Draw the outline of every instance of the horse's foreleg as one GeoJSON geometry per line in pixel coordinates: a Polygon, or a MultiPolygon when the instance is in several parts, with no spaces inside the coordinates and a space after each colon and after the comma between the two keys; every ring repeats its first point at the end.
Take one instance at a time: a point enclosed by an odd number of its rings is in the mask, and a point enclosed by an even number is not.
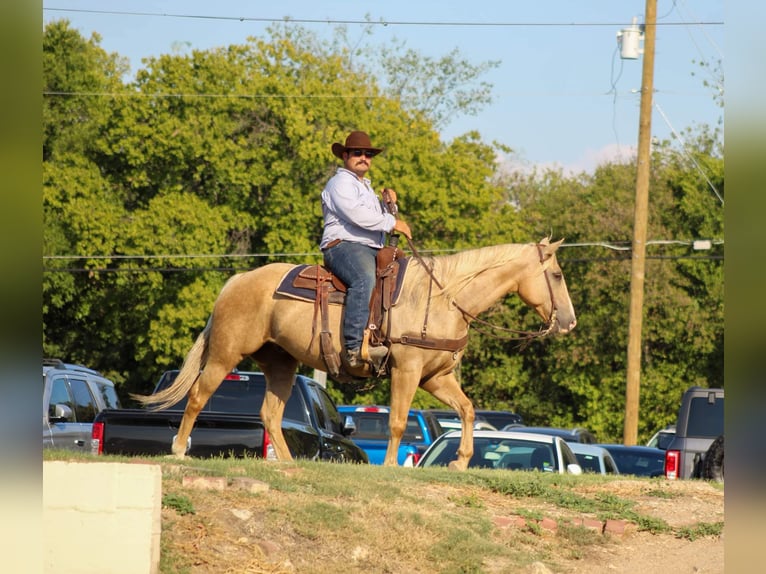
{"type": "Polygon", "coordinates": [[[172,445],[172,452],[175,457],[181,459],[185,457],[188,440],[199,413],[226,376],[228,370],[214,365],[208,364],[203,372],[189,390],[187,397],[187,403],[178,432],[172,445]]]}
{"type": "Polygon", "coordinates": [[[402,437],[406,428],[410,408],[415,393],[418,387],[419,375],[411,372],[405,372],[400,369],[393,368],[391,378],[391,401],[389,419],[389,440],[383,466],[398,466],[398,453],[402,437]]]}
{"type": "Polygon", "coordinates": [[[291,461],[293,457],[285,440],[281,426],[285,405],[291,394],[293,381],[298,364],[290,357],[289,364],[277,366],[260,363],[266,377],[267,387],[265,396],[261,411],[261,416],[278,459],[284,461],[291,461]]]}
{"type": "Polygon", "coordinates": [[[422,385],[422,388],[447,405],[457,411],[461,419],[462,430],[460,443],[457,453],[457,459],[449,463],[449,468],[455,470],[465,470],[473,453],[473,428],[475,417],[474,407],[461,388],[454,373],[454,372],[432,378],[422,385]]]}

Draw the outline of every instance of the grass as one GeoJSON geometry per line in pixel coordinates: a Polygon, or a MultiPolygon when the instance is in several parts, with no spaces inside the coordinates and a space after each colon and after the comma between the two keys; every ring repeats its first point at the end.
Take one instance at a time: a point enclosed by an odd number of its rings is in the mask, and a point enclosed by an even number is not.
{"type": "MultiPolygon", "coordinates": [[[[575,476],[480,469],[458,473],[439,468],[413,469],[298,461],[286,463],[250,459],[190,459],[144,458],[163,466],[163,524],[161,568],[162,573],[269,572],[297,571],[310,574],[330,571],[359,572],[427,572],[456,573],[513,571],[540,560],[556,572],[556,565],[585,557],[593,546],[609,544],[609,537],[573,523],[576,518],[616,519],[630,522],[642,531],[690,540],[721,535],[723,522],[698,523],[672,528],[665,520],[637,511],[636,496],[679,503],[684,493],[656,480],[592,475],[575,476]],[[269,485],[269,491],[255,494],[231,488],[219,493],[182,487],[182,476],[201,475],[254,478],[269,485]],[[521,516],[527,527],[498,527],[496,518],[521,516]],[[542,528],[539,522],[547,517],[557,521],[555,534],[542,528]],[[236,518],[233,511],[249,518],[236,518]]],[[[133,457],[96,457],[44,451],[44,459],[92,462],[137,462],[133,457]]]]}
{"type": "Polygon", "coordinates": [[[170,494],[162,496],[162,506],[165,508],[174,508],[180,515],[190,514],[194,514],[195,512],[193,505],[190,499],[184,495],[174,494],[170,494]]]}

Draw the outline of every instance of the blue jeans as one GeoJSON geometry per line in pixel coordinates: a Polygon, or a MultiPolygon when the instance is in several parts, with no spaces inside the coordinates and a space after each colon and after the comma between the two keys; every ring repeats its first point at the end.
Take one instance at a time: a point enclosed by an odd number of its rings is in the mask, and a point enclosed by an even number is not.
{"type": "Polygon", "coordinates": [[[349,349],[360,348],[363,340],[363,332],[368,320],[370,299],[374,288],[376,276],[376,261],[377,249],[357,243],[344,241],[324,251],[324,265],[342,280],[347,287],[347,291],[345,299],[345,313],[343,321],[343,330],[344,348],[349,349]]]}

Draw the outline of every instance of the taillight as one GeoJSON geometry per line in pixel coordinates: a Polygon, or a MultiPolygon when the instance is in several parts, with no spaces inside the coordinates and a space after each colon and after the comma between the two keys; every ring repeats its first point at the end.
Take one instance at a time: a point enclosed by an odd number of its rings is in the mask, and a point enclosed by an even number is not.
{"type": "Polygon", "coordinates": [[[357,412],[381,413],[388,413],[389,409],[385,407],[367,406],[369,407],[358,407],[354,410],[357,412]]]}
{"type": "Polygon", "coordinates": [[[95,422],[92,424],[91,441],[91,446],[90,450],[91,454],[98,455],[103,453],[104,424],[103,422],[95,422]]]}
{"type": "Polygon", "coordinates": [[[418,462],[422,455],[418,452],[419,453],[408,453],[402,465],[404,467],[412,467],[416,466],[418,462]]]}
{"type": "Polygon", "coordinates": [[[278,460],[278,458],[272,444],[271,445],[270,437],[268,432],[264,427],[263,436],[263,448],[262,455],[264,459],[269,460],[278,460]]]}
{"type": "Polygon", "coordinates": [[[667,479],[674,480],[679,478],[680,451],[676,450],[668,450],[665,454],[665,475],[667,479]]]}

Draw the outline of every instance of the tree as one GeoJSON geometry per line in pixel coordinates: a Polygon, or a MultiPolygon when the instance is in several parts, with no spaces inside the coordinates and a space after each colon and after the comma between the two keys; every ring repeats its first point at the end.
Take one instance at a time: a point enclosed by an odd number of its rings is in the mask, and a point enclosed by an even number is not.
{"type": "MultiPolygon", "coordinates": [[[[46,274],[45,351],[66,355],[108,372],[127,389],[146,391],[160,369],[177,366],[210,312],[213,300],[233,266],[231,256],[258,253],[258,257],[236,259],[236,269],[288,258],[317,261],[322,219],[318,194],[337,164],[329,152],[330,145],[361,125],[388,148],[370,173],[379,188],[388,184],[400,190],[401,207],[418,231],[418,241],[433,248],[465,245],[511,236],[513,213],[504,206],[503,188],[493,181],[495,148],[481,143],[475,134],[443,145],[428,118],[383,93],[373,78],[345,67],[346,54],[298,27],[276,27],[269,38],[252,38],[244,45],[149,59],[132,84],[112,89],[108,98],[110,114],[98,114],[105,99],[86,99],[82,117],[90,118],[74,138],[70,156],[52,154],[46,161],[46,221],[53,223],[46,246],[47,262],[59,268],[46,274]],[[64,265],[84,272],[66,274],[64,265]],[[72,255],[64,264],[53,256],[72,255]],[[210,258],[189,258],[185,255],[205,255],[210,258]]],[[[75,61],[61,64],[84,75],[109,76],[111,59],[89,58],[86,71],[75,61]]],[[[64,60],[77,56],[52,38],[50,48],[64,60]]]]}
{"type": "Polygon", "coordinates": [[[92,137],[96,135],[110,113],[109,97],[122,91],[121,77],[127,70],[127,61],[115,54],[108,54],[99,46],[100,36],[94,33],[89,40],[85,40],[77,31],[71,28],[67,20],[53,21],[46,25],[43,36],[43,76],[44,82],[43,129],[43,159],[48,160],[57,152],[85,152],[92,137]]]}
{"type": "MultiPolygon", "coordinates": [[[[621,440],[626,363],[628,298],[630,282],[629,253],[633,207],[634,169],[633,164],[605,164],[592,175],[565,177],[559,172],[534,173],[528,176],[518,175],[513,188],[514,199],[523,207],[521,213],[531,226],[554,228],[572,244],[591,245],[574,249],[562,248],[559,256],[578,317],[578,326],[572,334],[528,348],[524,355],[524,371],[534,374],[520,401],[528,421],[564,426],[585,425],[603,440],[621,440]],[[607,253],[602,245],[614,246],[607,253]]],[[[664,147],[655,152],[651,182],[649,240],[680,239],[682,244],[660,242],[648,247],[646,275],[639,434],[648,438],[653,430],[672,421],[682,392],[690,385],[714,386],[723,383],[722,339],[723,331],[721,260],[692,258],[690,243],[693,238],[723,236],[721,207],[686,160],[664,147]]],[[[698,162],[711,165],[714,179],[722,189],[722,164],[711,153],[711,142],[703,137],[697,144],[698,162]]]]}

